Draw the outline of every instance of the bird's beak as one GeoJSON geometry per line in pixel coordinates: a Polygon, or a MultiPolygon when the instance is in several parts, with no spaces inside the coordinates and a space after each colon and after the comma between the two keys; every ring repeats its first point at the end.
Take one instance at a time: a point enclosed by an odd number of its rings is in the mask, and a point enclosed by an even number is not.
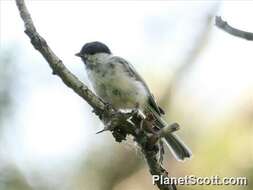
{"type": "Polygon", "coordinates": [[[78,57],[82,57],[82,56],[80,52],[78,53],[77,53],[74,55],[78,57]]]}

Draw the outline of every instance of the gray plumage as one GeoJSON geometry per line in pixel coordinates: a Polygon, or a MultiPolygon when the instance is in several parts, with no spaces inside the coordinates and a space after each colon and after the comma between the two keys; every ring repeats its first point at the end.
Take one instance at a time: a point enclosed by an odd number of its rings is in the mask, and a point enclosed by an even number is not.
{"type": "MultiPolygon", "coordinates": [[[[136,108],[140,109],[144,113],[152,113],[155,118],[155,124],[157,128],[162,128],[168,125],[162,118],[161,115],[164,114],[163,110],[158,106],[153,96],[144,80],[142,78],[129,62],[120,57],[112,55],[110,49],[104,44],[100,42],[92,42],[84,45],[80,52],[75,55],[80,56],[85,64],[88,76],[94,90],[97,95],[101,97],[104,101],[109,103],[117,109],[132,109],[136,108]]],[[[164,139],[164,140],[171,150],[177,159],[182,160],[191,156],[191,152],[183,142],[174,134],[169,133],[164,139]]]]}

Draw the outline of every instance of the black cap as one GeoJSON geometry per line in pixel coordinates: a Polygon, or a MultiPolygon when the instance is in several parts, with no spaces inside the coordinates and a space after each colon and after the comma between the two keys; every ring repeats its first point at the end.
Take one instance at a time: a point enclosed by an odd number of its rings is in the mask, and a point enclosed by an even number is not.
{"type": "Polygon", "coordinates": [[[74,55],[81,57],[84,55],[92,55],[98,53],[106,53],[111,54],[111,52],[109,48],[104,44],[100,42],[96,41],[94,42],[86,43],[82,48],[80,52],[74,55]]]}

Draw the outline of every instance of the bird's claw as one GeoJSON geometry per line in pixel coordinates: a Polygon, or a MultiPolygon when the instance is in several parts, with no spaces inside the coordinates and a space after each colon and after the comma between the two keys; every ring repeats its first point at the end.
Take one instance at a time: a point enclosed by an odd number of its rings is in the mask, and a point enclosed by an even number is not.
{"type": "Polygon", "coordinates": [[[136,117],[141,119],[141,120],[145,119],[145,115],[137,108],[134,108],[131,112],[131,117],[136,116],[136,117]]]}

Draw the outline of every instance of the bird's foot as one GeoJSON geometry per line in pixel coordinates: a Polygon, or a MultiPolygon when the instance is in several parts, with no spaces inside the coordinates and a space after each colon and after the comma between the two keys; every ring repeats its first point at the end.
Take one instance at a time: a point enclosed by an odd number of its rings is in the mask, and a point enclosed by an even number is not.
{"type": "Polygon", "coordinates": [[[141,119],[141,120],[145,119],[145,115],[144,114],[140,109],[136,107],[137,108],[134,108],[131,112],[131,116],[129,117],[136,117],[141,119]]]}
{"type": "Polygon", "coordinates": [[[148,113],[147,112],[146,117],[143,121],[143,125],[142,126],[145,131],[154,135],[157,135],[158,134],[158,130],[154,127],[155,118],[152,113],[148,113]]]}

